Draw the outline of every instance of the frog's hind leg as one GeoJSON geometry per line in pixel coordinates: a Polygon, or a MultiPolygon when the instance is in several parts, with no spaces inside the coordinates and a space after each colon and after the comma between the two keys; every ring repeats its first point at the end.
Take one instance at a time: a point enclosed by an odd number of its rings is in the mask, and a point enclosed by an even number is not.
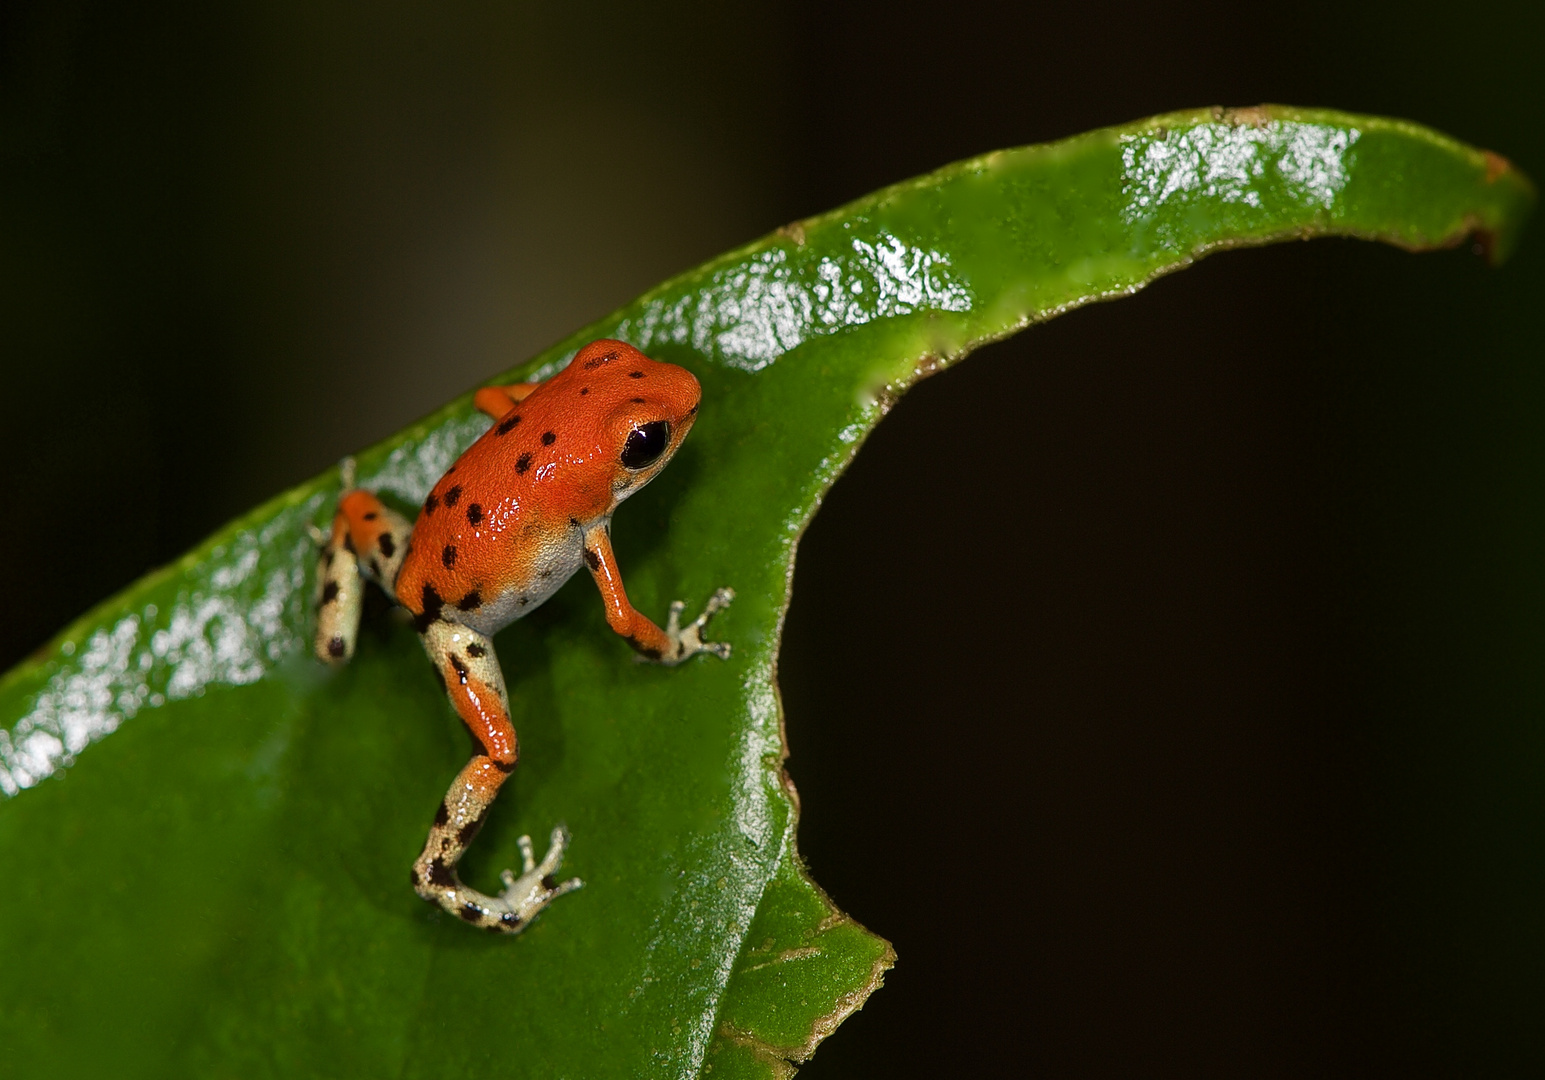
{"type": "Polygon", "coordinates": [[[347,523],[341,515],[336,516],[321,552],[316,578],[315,606],[317,611],[317,630],[314,645],[315,656],[327,663],[342,664],[352,656],[357,638],[362,608],[363,584],[356,555],[349,543],[347,523]]]}
{"type": "Polygon", "coordinates": [[[554,898],[582,886],[578,878],[558,883],[554,877],[569,837],[562,827],[553,830],[550,849],[540,864],[534,860],[529,838],[520,838],[524,867],[519,877],[507,869],[502,876],[506,887],[494,897],[464,885],[454,868],[480,829],[487,812],[518,758],[516,734],[510,720],[502,673],[488,637],[448,621],[434,621],[422,632],[425,649],[457,712],[475,740],[477,751],[457,776],[438,809],[423,850],[414,865],[411,880],[419,895],[471,924],[496,932],[517,933],[554,898]]]}
{"type": "Polygon", "coordinates": [[[354,652],[362,608],[364,580],[374,581],[392,596],[398,572],[410,545],[411,525],[372,493],[352,488],[352,469],[345,469],[345,485],[351,489],[344,492],[320,557],[317,579],[316,605],[318,613],[315,655],[327,663],[345,663],[354,652]]]}

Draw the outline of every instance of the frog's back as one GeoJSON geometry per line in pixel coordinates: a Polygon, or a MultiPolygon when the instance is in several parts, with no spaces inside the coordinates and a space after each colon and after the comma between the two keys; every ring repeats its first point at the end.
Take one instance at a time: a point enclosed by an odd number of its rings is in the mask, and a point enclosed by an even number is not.
{"type": "Polygon", "coordinates": [[[517,403],[463,454],[427,496],[412,533],[412,546],[396,583],[397,598],[421,620],[446,617],[491,633],[540,604],[583,564],[584,530],[608,514],[616,501],[618,426],[648,398],[660,393],[697,395],[696,381],[676,367],[633,355],[599,358],[569,366],[517,403]]]}

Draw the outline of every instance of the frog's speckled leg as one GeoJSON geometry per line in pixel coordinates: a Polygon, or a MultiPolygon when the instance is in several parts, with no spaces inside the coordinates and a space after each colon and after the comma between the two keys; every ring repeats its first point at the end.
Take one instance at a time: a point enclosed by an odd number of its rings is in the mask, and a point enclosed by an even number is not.
{"type": "Polygon", "coordinates": [[[315,604],[317,612],[317,632],[314,645],[315,656],[331,665],[344,663],[352,656],[356,643],[361,614],[364,583],[360,575],[358,561],[349,539],[347,522],[341,514],[335,516],[331,532],[322,549],[316,577],[315,604]]]}
{"type": "Polygon", "coordinates": [[[371,492],[356,489],[345,493],[340,499],[338,517],[347,520],[350,542],[358,560],[360,572],[366,579],[374,581],[392,596],[398,572],[411,545],[412,526],[406,519],[386,506],[371,492]]]}
{"type": "Polygon", "coordinates": [[[509,773],[514,769],[518,756],[516,734],[510,722],[503,677],[490,638],[452,622],[435,621],[423,631],[423,644],[456,710],[473,737],[478,751],[456,777],[438,810],[423,850],[412,868],[411,880],[419,895],[469,923],[496,932],[517,933],[554,898],[582,886],[578,878],[559,883],[552,876],[561,861],[568,834],[560,827],[554,830],[550,850],[540,864],[534,864],[527,839],[523,838],[524,873],[517,879],[510,870],[503,873],[506,888],[495,898],[462,884],[454,867],[479,830],[487,811],[509,773]]]}
{"type": "MultiPolygon", "coordinates": [[[[361,490],[347,490],[342,497],[318,566],[316,602],[319,620],[314,652],[323,661],[335,664],[346,662],[354,652],[362,609],[363,579],[375,581],[390,594],[411,541],[411,524],[372,494],[361,490]]],[[[352,468],[346,470],[346,482],[352,479],[352,468]]]]}

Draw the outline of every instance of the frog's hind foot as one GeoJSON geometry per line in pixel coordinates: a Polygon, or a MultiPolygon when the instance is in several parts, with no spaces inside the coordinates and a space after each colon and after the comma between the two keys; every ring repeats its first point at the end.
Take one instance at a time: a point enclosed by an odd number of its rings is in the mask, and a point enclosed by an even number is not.
{"type": "Polygon", "coordinates": [[[562,857],[570,838],[564,826],[557,826],[551,833],[549,850],[539,864],[535,861],[533,846],[529,836],[521,836],[518,841],[523,859],[523,871],[518,878],[512,870],[506,869],[500,875],[505,887],[500,894],[500,899],[524,921],[528,921],[560,895],[582,888],[583,883],[578,877],[559,882],[553,876],[561,865],[562,857]]]}
{"type": "Polygon", "coordinates": [[[505,888],[495,897],[466,886],[439,858],[415,867],[413,882],[420,895],[471,925],[497,933],[517,934],[557,897],[583,887],[583,882],[575,877],[559,883],[554,876],[569,840],[567,830],[560,826],[553,830],[549,850],[541,862],[537,864],[529,835],[518,840],[523,858],[523,871],[520,876],[507,869],[501,875],[505,888]]]}

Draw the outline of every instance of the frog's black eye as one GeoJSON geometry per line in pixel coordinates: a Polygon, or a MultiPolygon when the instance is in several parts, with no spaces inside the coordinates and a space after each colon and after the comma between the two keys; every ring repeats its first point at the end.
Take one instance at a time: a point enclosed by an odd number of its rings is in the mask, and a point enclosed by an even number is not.
{"type": "Polygon", "coordinates": [[[634,429],[628,436],[621,454],[621,463],[629,469],[640,469],[648,467],[658,460],[665,450],[669,440],[670,430],[669,424],[664,421],[654,421],[634,429]]]}

